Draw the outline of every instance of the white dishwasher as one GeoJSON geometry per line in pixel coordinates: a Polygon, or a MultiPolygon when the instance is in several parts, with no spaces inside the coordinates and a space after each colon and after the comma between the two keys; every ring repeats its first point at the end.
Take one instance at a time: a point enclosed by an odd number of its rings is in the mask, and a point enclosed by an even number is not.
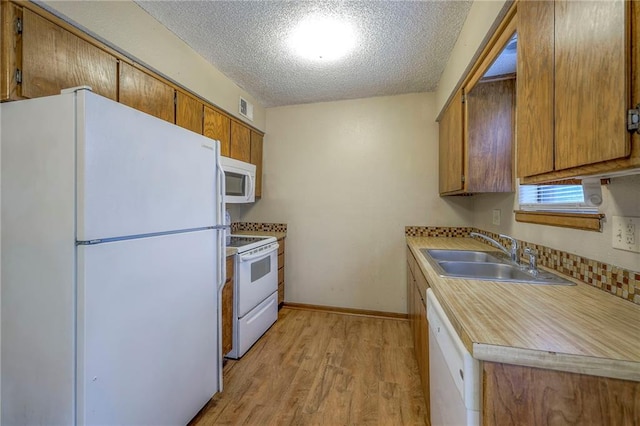
{"type": "Polygon", "coordinates": [[[427,315],[430,329],[429,338],[430,405],[431,409],[431,426],[444,426],[479,425],[480,391],[480,368],[479,361],[473,358],[464,346],[431,289],[427,289],[427,315]]]}

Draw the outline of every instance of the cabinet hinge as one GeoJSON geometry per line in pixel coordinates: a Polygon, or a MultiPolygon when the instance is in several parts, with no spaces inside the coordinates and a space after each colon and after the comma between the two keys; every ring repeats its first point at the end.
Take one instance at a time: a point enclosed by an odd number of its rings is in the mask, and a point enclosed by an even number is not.
{"type": "Polygon", "coordinates": [[[461,182],[464,183],[465,181],[465,175],[461,175],[461,182]]]}
{"type": "Polygon", "coordinates": [[[17,84],[21,84],[22,82],[22,72],[20,69],[16,69],[15,74],[15,80],[17,84]]]}
{"type": "Polygon", "coordinates": [[[23,30],[23,22],[21,18],[16,18],[15,23],[15,33],[18,34],[22,34],[23,30]]]}
{"type": "Polygon", "coordinates": [[[636,132],[640,133],[640,103],[633,109],[628,109],[627,126],[627,130],[631,132],[636,132]]]}
{"type": "Polygon", "coordinates": [[[463,94],[461,98],[462,100],[463,105],[465,102],[466,104],[466,95],[463,94]]]}
{"type": "Polygon", "coordinates": [[[177,93],[178,92],[174,91],[174,105],[177,105],[177,93]]]}

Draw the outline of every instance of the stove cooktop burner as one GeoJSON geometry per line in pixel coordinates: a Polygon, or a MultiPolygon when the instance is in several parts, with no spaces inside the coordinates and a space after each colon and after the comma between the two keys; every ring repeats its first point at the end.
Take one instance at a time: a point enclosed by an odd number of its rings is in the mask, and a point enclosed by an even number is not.
{"type": "Polygon", "coordinates": [[[227,244],[227,247],[236,247],[236,248],[240,247],[257,242],[269,239],[271,237],[265,237],[243,236],[237,236],[231,235],[229,244],[227,244]]]}

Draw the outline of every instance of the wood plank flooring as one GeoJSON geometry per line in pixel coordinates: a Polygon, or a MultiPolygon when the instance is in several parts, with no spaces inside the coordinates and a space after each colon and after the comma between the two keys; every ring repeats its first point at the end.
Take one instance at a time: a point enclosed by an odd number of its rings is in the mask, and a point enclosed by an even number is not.
{"type": "Polygon", "coordinates": [[[192,421],[191,425],[426,425],[426,409],[413,348],[409,322],[405,320],[375,318],[342,314],[285,308],[279,311],[279,319],[272,327],[240,361],[228,360],[224,370],[224,391],[216,395],[192,421]]]}

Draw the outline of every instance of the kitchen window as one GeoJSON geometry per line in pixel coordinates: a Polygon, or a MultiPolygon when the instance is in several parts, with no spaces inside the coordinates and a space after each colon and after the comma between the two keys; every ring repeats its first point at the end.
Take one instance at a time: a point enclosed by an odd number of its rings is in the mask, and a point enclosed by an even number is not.
{"type": "Polygon", "coordinates": [[[560,183],[529,185],[518,185],[519,210],[515,211],[516,221],[580,229],[594,231],[601,231],[603,215],[598,213],[598,207],[585,201],[585,187],[588,192],[587,197],[592,196],[593,189],[601,200],[601,194],[599,194],[600,182],[596,181],[583,185],[580,180],[560,183]]]}
{"type": "Polygon", "coordinates": [[[557,185],[519,185],[519,204],[521,210],[578,212],[597,213],[597,207],[586,204],[584,198],[583,186],[580,184],[561,184],[557,185]]]}

